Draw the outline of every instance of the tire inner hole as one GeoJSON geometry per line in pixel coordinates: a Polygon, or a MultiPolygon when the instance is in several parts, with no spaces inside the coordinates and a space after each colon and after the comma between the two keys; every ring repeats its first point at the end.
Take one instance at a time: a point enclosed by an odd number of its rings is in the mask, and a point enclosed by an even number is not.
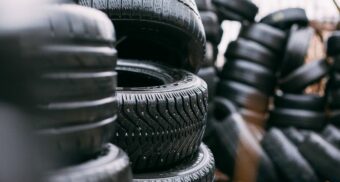
{"type": "Polygon", "coordinates": [[[118,76],[118,87],[150,87],[163,85],[165,84],[164,81],[156,77],[143,73],[129,71],[117,70],[118,76]]]}

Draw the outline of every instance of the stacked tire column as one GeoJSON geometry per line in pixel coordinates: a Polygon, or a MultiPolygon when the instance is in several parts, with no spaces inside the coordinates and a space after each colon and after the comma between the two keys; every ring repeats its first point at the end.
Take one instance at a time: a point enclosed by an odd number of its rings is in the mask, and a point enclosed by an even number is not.
{"type": "Polygon", "coordinates": [[[211,9],[212,5],[211,1],[204,1],[204,3],[201,1],[196,1],[200,12],[200,14],[205,31],[207,41],[206,44],[206,51],[204,59],[202,66],[197,74],[200,77],[205,80],[208,86],[209,96],[209,105],[214,104],[211,102],[215,95],[216,87],[218,80],[217,72],[215,67],[215,63],[217,58],[218,52],[218,45],[220,42],[222,37],[223,31],[220,25],[218,17],[216,13],[211,9]]]}
{"type": "Polygon", "coordinates": [[[258,142],[261,138],[269,102],[269,97],[273,94],[275,86],[275,71],[280,58],[276,53],[283,50],[286,39],[286,34],[282,31],[264,24],[258,24],[254,23],[254,19],[257,13],[258,9],[252,2],[244,0],[230,1],[214,0],[213,3],[220,19],[241,22],[242,28],[239,39],[230,43],[225,56],[228,60],[220,74],[220,79],[217,89],[217,96],[214,100],[214,107],[212,116],[208,123],[208,128],[205,140],[212,150],[216,158],[216,162],[217,168],[230,177],[231,181],[278,181],[276,172],[271,161],[258,142]],[[245,119],[249,123],[244,123],[245,119]]]}
{"type": "Polygon", "coordinates": [[[117,64],[118,80],[117,94],[118,100],[118,120],[112,141],[128,153],[134,174],[134,181],[196,181],[209,182],[213,180],[214,160],[210,151],[205,145],[201,143],[205,128],[206,122],[208,102],[208,89],[206,83],[192,72],[196,73],[203,61],[205,45],[205,35],[201,20],[195,2],[187,0],[171,0],[159,1],[145,0],[119,1],[93,0],[89,1],[83,0],[79,4],[96,8],[106,13],[115,25],[117,32],[119,60],[117,64]]]}
{"type": "Polygon", "coordinates": [[[340,73],[339,65],[340,61],[339,57],[339,47],[340,33],[338,32],[334,32],[328,40],[327,47],[327,53],[330,58],[333,62],[329,81],[328,80],[326,91],[328,96],[328,100],[330,112],[330,116],[329,120],[330,122],[338,127],[340,127],[339,116],[340,116],[339,107],[340,109],[339,94],[340,94],[339,89],[340,77],[339,73],[340,73]]]}
{"type": "Polygon", "coordinates": [[[261,23],[253,23],[255,24],[244,25],[237,40],[230,43],[225,54],[227,61],[220,75],[221,79],[218,88],[218,94],[230,100],[238,106],[239,106],[241,115],[245,118],[245,120],[258,126],[264,127],[266,118],[266,114],[268,110],[269,100],[273,93],[276,85],[275,75],[277,66],[280,61],[280,54],[284,48],[286,38],[286,34],[280,30],[261,23]]]}
{"type": "Polygon", "coordinates": [[[326,119],[325,114],[325,108],[326,100],[322,93],[308,94],[305,91],[308,86],[318,82],[327,76],[329,69],[329,63],[324,59],[314,61],[310,61],[305,64],[311,41],[314,35],[314,29],[308,26],[308,20],[305,11],[299,8],[287,8],[268,15],[261,20],[262,23],[275,27],[287,32],[288,36],[286,47],[282,54],[283,58],[277,71],[278,75],[278,90],[275,95],[274,100],[274,108],[270,111],[269,124],[271,126],[284,127],[292,127],[315,130],[321,130],[325,124],[326,119]],[[283,16],[278,19],[273,18],[279,15],[283,16]]]}
{"type": "Polygon", "coordinates": [[[322,181],[326,179],[336,180],[337,175],[328,165],[324,165],[327,161],[332,160],[332,164],[339,163],[339,151],[329,143],[336,141],[338,131],[333,126],[328,126],[322,131],[323,139],[314,131],[320,132],[326,125],[326,114],[325,110],[326,102],[326,97],[320,92],[312,94],[307,91],[308,87],[323,80],[327,75],[329,71],[329,63],[324,59],[313,61],[307,60],[312,38],[314,34],[314,30],[308,26],[308,20],[305,11],[299,8],[289,8],[277,11],[264,17],[261,22],[286,31],[289,35],[286,48],[283,55],[283,59],[278,71],[278,90],[274,98],[274,107],[270,113],[269,122],[270,128],[261,142],[264,149],[274,164],[276,169],[285,181],[322,181]],[[303,130],[295,129],[298,128],[303,130]]]}
{"type": "MultiPolygon", "coordinates": [[[[21,20],[14,26],[4,23],[1,35],[1,47],[4,56],[4,60],[8,61],[8,69],[0,73],[11,77],[8,81],[13,81],[17,78],[11,76],[15,68],[22,70],[23,77],[10,88],[1,93],[10,103],[13,93],[6,91],[18,89],[24,94],[18,95],[22,102],[16,102],[14,97],[13,102],[24,108],[31,114],[36,116],[30,125],[34,127],[34,133],[41,142],[42,148],[39,152],[42,162],[46,162],[42,156],[54,161],[53,170],[48,172],[46,181],[89,181],[93,182],[102,181],[131,181],[131,173],[127,156],[122,150],[109,143],[114,126],[117,119],[116,73],[113,69],[116,64],[115,35],[114,27],[106,15],[97,10],[70,4],[60,5],[49,5],[45,4],[38,8],[40,10],[27,14],[23,13],[15,17],[21,20]]],[[[34,165],[38,165],[39,161],[34,165]]]]}

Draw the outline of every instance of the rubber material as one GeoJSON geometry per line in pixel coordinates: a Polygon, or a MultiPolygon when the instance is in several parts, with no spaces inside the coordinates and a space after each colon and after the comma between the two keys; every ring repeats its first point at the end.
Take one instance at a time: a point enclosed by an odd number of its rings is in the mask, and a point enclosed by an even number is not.
{"type": "Polygon", "coordinates": [[[286,129],[284,129],[282,130],[286,137],[290,139],[289,140],[297,146],[298,146],[304,141],[305,137],[304,133],[303,133],[299,130],[295,129],[297,128],[290,127],[286,129]]]}
{"type": "Polygon", "coordinates": [[[236,18],[238,19],[234,19],[233,17],[224,16],[224,20],[234,20],[239,21],[244,20],[248,21],[253,22],[256,15],[258,11],[258,7],[253,3],[251,1],[245,0],[231,0],[227,1],[221,0],[212,0],[213,4],[215,4],[217,11],[221,8],[223,9],[223,12],[230,12],[239,16],[243,18],[242,19],[236,18]]]}
{"type": "Polygon", "coordinates": [[[119,60],[116,69],[119,75],[118,80],[117,94],[119,106],[119,111],[116,134],[114,132],[113,142],[127,152],[130,158],[134,172],[158,170],[173,165],[197,151],[202,140],[206,123],[207,113],[207,106],[208,96],[206,83],[201,79],[193,74],[182,70],[172,69],[149,62],[126,60],[119,60]]]}
{"type": "Polygon", "coordinates": [[[117,97],[111,97],[95,100],[90,100],[78,102],[61,102],[51,103],[47,105],[39,105],[33,112],[40,116],[43,119],[35,121],[35,128],[39,129],[59,127],[64,127],[73,126],[79,124],[85,124],[97,122],[98,120],[102,120],[108,118],[117,116],[117,97]]]}
{"type": "Polygon", "coordinates": [[[214,9],[212,4],[212,0],[195,0],[197,7],[199,11],[213,11],[213,9],[214,9]]]}
{"type": "Polygon", "coordinates": [[[280,172],[285,180],[283,181],[302,182],[318,182],[319,180],[312,168],[299,152],[297,148],[287,139],[281,131],[273,127],[265,136],[261,142],[264,149],[275,165],[277,170],[280,172]]]}
{"type": "Polygon", "coordinates": [[[340,89],[332,89],[334,90],[330,90],[328,94],[328,100],[330,109],[338,110],[336,109],[340,108],[340,99],[339,97],[340,93],[340,89]]]}
{"type": "Polygon", "coordinates": [[[268,157],[262,149],[242,118],[237,112],[237,108],[229,100],[219,98],[221,99],[215,100],[220,102],[221,105],[214,107],[219,110],[220,115],[216,115],[210,124],[212,125],[213,131],[205,139],[205,141],[212,151],[215,157],[217,168],[229,176],[232,181],[278,181],[273,165],[268,157]]]}
{"type": "Polygon", "coordinates": [[[274,104],[275,108],[297,109],[307,110],[314,111],[318,111],[323,112],[325,109],[326,102],[326,98],[317,95],[307,94],[287,94],[289,93],[280,95],[276,94],[274,100],[274,104]]]}
{"type": "Polygon", "coordinates": [[[292,72],[304,64],[306,56],[308,52],[308,49],[310,45],[310,42],[314,34],[314,30],[313,29],[309,27],[305,28],[301,28],[299,29],[296,25],[291,28],[286,48],[280,68],[279,73],[280,71],[280,77],[284,77],[292,72]],[[305,41],[300,41],[303,40],[305,41]]]}
{"type": "Polygon", "coordinates": [[[228,62],[225,64],[223,69],[220,75],[222,79],[230,80],[240,82],[256,88],[260,90],[260,91],[269,95],[271,95],[273,91],[275,82],[275,77],[274,72],[271,71],[262,66],[245,60],[237,59],[228,59],[228,62]]]}
{"type": "Polygon", "coordinates": [[[275,52],[280,54],[284,49],[285,47],[287,37],[286,33],[281,30],[262,23],[256,23],[246,26],[242,27],[239,37],[240,37],[254,41],[270,49],[275,52]]]}
{"type": "Polygon", "coordinates": [[[333,63],[332,68],[337,71],[339,71],[340,69],[340,55],[336,56],[334,56],[333,59],[333,63]]]}
{"type": "Polygon", "coordinates": [[[140,174],[135,174],[134,177],[133,182],[149,182],[160,181],[175,182],[179,181],[194,182],[212,182],[214,178],[214,174],[215,166],[214,158],[209,148],[206,145],[202,144],[201,145],[198,152],[194,154],[194,156],[184,160],[179,164],[172,167],[171,169],[167,170],[150,173],[140,174]]]}
{"type": "Polygon", "coordinates": [[[336,127],[332,125],[328,125],[322,132],[321,134],[323,138],[327,141],[332,144],[339,149],[340,149],[340,130],[336,128],[336,127]]]}
{"type": "Polygon", "coordinates": [[[304,110],[286,109],[276,109],[272,111],[271,110],[269,120],[270,124],[275,126],[282,127],[295,127],[305,129],[319,130],[325,125],[326,117],[324,112],[316,112],[304,110]]]}
{"type": "Polygon", "coordinates": [[[37,14],[33,13],[29,24],[18,25],[16,30],[12,30],[12,32],[5,31],[1,32],[1,37],[9,36],[14,37],[18,41],[24,42],[21,54],[26,55],[27,60],[34,61],[29,63],[39,67],[43,71],[64,71],[70,69],[102,69],[108,71],[112,71],[108,68],[114,67],[116,63],[116,56],[117,52],[113,46],[116,42],[115,31],[112,23],[105,14],[97,10],[70,4],[63,4],[65,5],[46,6],[37,14]],[[36,47],[34,49],[26,52],[26,48],[36,47]],[[13,32],[17,32],[13,36],[13,32]]]}
{"type": "Polygon", "coordinates": [[[330,181],[339,181],[340,179],[340,175],[338,170],[340,167],[340,151],[320,137],[319,135],[311,133],[299,147],[299,149],[301,153],[309,162],[317,173],[318,173],[326,179],[330,181]]]}
{"type": "Polygon", "coordinates": [[[234,113],[237,113],[238,111],[238,109],[236,105],[231,101],[225,98],[221,97],[215,97],[213,104],[214,109],[212,114],[214,114],[211,116],[219,120],[225,118],[223,117],[228,116],[234,113]]]}
{"type": "Polygon", "coordinates": [[[255,42],[247,40],[241,38],[236,41],[231,42],[228,47],[227,52],[226,50],[225,57],[228,59],[242,59],[250,61],[264,66],[270,69],[270,70],[274,70],[276,69],[277,59],[275,54],[265,47],[255,42]]]}
{"type": "Polygon", "coordinates": [[[336,31],[334,32],[333,32],[331,36],[328,38],[327,45],[327,55],[330,56],[338,56],[340,51],[340,45],[339,47],[340,37],[340,31],[336,31]]]}
{"type": "Polygon", "coordinates": [[[52,151],[51,155],[61,161],[60,165],[64,165],[77,163],[85,160],[93,156],[100,151],[101,151],[102,147],[110,141],[112,134],[115,130],[115,125],[117,117],[113,117],[94,123],[64,127],[50,128],[36,131],[36,135],[44,140],[44,144],[52,151]]]}
{"type": "Polygon", "coordinates": [[[94,72],[87,72],[73,71],[75,72],[61,73],[56,73],[50,72],[42,75],[40,80],[35,83],[32,87],[37,90],[37,98],[39,99],[39,103],[43,104],[46,103],[72,101],[79,101],[96,98],[98,99],[101,98],[110,97],[115,91],[117,83],[116,82],[117,76],[116,72],[112,71],[94,72]]]}
{"type": "Polygon", "coordinates": [[[332,110],[329,117],[330,117],[329,120],[330,123],[338,127],[339,129],[340,127],[340,111],[338,110],[332,110]]]}
{"type": "Polygon", "coordinates": [[[212,44],[211,42],[207,42],[206,45],[206,52],[203,63],[202,62],[202,66],[200,70],[207,67],[214,67],[215,65],[215,63],[217,59],[218,52],[218,48],[217,46],[212,44]]]}
{"type": "Polygon", "coordinates": [[[200,12],[200,14],[205,31],[207,41],[208,41],[214,44],[212,45],[217,45],[220,43],[223,33],[223,31],[219,22],[218,19],[217,15],[213,12],[208,11],[206,12],[200,12]]]}
{"type": "Polygon", "coordinates": [[[327,87],[328,91],[330,89],[334,90],[335,89],[339,89],[340,87],[340,73],[339,73],[335,70],[336,71],[331,71],[330,73],[330,77],[327,83],[327,87]]]}
{"type": "Polygon", "coordinates": [[[132,175],[131,170],[129,164],[129,160],[126,154],[122,150],[111,144],[107,144],[103,149],[100,155],[96,158],[87,161],[82,163],[58,170],[49,174],[46,181],[51,182],[71,182],[76,181],[99,182],[128,182],[132,181],[132,175]]]}
{"type": "Polygon", "coordinates": [[[227,8],[217,5],[219,6],[214,6],[215,11],[215,13],[216,11],[219,18],[221,24],[223,21],[224,20],[238,21],[241,22],[245,21],[245,18],[241,15],[238,13],[231,11],[227,8]]]}
{"type": "MultiPolygon", "coordinates": [[[[9,24],[9,20],[5,22],[1,21],[0,45],[1,59],[5,60],[1,66],[0,75],[7,78],[4,80],[0,80],[1,84],[9,86],[0,91],[1,97],[12,102],[18,102],[21,104],[29,101],[32,106],[45,97],[39,93],[50,88],[41,88],[42,84],[37,88],[31,87],[42,75],[51,73],[59,75],[58,84],[61,88],[54,90],[52,89],[47,93],[53,96],[62,96],[68,99],[72,98],[68,89],[85,90],[90,87],[89,91],[101,86],[102,81],[93,83],[89,80],[103,79],[90,74],[100,71],[111,71],[116,63],[117,52],[113,45],[116,41],[114,27],[106,15],[97,10],[70,4],[58,5],[42,6],[39,11],[33,12],[26,16],[24,12],[19,15],[14,17],[11,21],[16,22],[15,26],[9,24]],[[73,76],[78,74],[79,72],[88,74],[88,81],[83,81],[91,84],[74,85],[71,89],[68,83],[75,80],[73,76]],[[68,92],[60,92],[61,90],[68,92]]],[[[95,94],[101,94],[100,91],[95,94]]],[[[54,85],[50,84],[46,86],[54,85]]]]}
{"type": "Polygon", "coordinates": [[[263,112],[267,110],[268,106],[269,99],[266,95],[255,88],[249,86],[244,84],[232,81],[220,81],[217,88],[217,95],[228,99],[233,102],[239,106],[252,110],[260,112],[263,112]]]}
{"type": "Polygon", "coordinates": [[[219,83],[219,78],[217,77],[217,73],[215,68],[213,67],[209,67],[205,68],[201,68],[197,75],[198,76],[204,80],[207,83],[208,87],[209,102],[212,101],[216,94],[216,89],[218,81],[219,83]]]}
{"type": "Polygon", "coordinates": [[[326,60],[318,60],[303,66],[297,69],[285,77],[280,80],[279,81],[280,88],[284,91],[290,93],[300,93],[308,86],[318,81],[328,74],[330,67],[326,60]]]}
{"type": "Polygon", "coordinates": [[[93,0],[80,0],[80,5],[88,6],[99,9],[106,13],[116,26],[117,35],[117,39],[122,41],[117,46],[120,58],[131,59],[151,60],[164,63],[172,66],[176,68],[186,69],[195,72],[197,72],[203,60],[205,51],[205,35],[203,26],[197,8],[196,3],[192,0],[183,0],[159,1],[148,0],[138,1],[137,0],[131,1],[94,0],[93,0]]]}
{"type": "Polygon", "coordinates": [[[260,22],[285,30],[289,29],[293,24],[296,24],[300,26],[307,26],[309,21],[306,14],[305,10],[301,8],[286,8],[288,9],[283,9],[270,14],[261,19],[260,22]]]}

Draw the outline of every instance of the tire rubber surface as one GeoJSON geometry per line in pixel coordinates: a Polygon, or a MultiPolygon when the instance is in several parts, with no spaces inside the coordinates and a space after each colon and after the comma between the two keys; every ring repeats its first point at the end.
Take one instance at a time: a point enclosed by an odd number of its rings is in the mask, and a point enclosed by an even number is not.
{"type": "Polygon", "coordinates": [[[207,115],[208,89],[206,84],[203,80],[191,73],[181,70],[173,69],[148,62],[127,60],[120,60],[116,69],[119,75],[118,80],[117,94],[119,106],[119,113],[116,133],[114,133],[113,142],[127,152],[130,158],[134,172],[147,171],[164,168],[175,164],[197,151],[201,143],[205,128],[207,115]]]}

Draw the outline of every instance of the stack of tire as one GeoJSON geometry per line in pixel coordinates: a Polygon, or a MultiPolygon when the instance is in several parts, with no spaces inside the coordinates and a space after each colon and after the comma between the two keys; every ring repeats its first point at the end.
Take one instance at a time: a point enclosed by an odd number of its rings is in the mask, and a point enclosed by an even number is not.
{"type": "Polygon", "coordinates": [[[220,20],[217,15],[212,4],[211,0],[196,0],[196,2],[202,21],[205,31],[207,43],[206,41],[206,51],[203,64],[201,68],[197,74],[200,77],[205,80],[208,86],[209,98],[209,105],[211,108],[213,103],[212,101],[215,95],[216,91],[216,87],[219,79],[217,75],[217,71],[215,65],[218,53],[218,46],[220,42],[222,37],[223,31],[220,25],[220,20]]]}
{"type": "MultiPolygon", "coordinates": [[[[249,180],[262,181],[276,181],[280,178],[290,181],[319,181],[319,169],[315,164],[317,158],[310,159],[310,153],[306,153],[307,149],[301,149],[294,140],[290,142],[288,138],[293,138],[299,135],[299,142],[313,142],[315,135],[291,128],[284,131],[289,137],[284,136],[280,129],[272,128],[264,137],[252,131],[252,123],[261,127],[293,127],[319,131],[325,127],[325,109],[326,101],[324,96],[305,94],[304,89],[308,86],[324,78],[329,70],[329,64],[324,60],[317,61],[304,65],[306,55],[313,32],[311,28],[306,27],[308,20],[303,9],[291,8],[275,12],[265,17],[257,23],[244,22],[238,39],[230,44],[226,53],[227,61],[220,75],[221,79],[217,91],[219,97],[215,97],[215,105],[214,114],[208,125],[205,141],[210,147],[215,155],[217,168],[228,175],[234,181],[245,181],[249,180]],[[263,122],[267,120],[264,116],[271,106],[269,99],[274,96],[273,108],[270,112],[268,126],[263,122]],[[246,163],[242,161],[252,161],[246,163]],[[246,180],[244,176],[249,176],[246,180]]],[[[324,154],[324,156],[338,161],[337,155],[324,154]]],[[[334,179],[334,173],[330,172],[326,179],[334,179]]],[[[337,153],[335,148],[329,150],[337,153]]],[[[318,146],[315,142],[312,148],[318,146]]]]}
{"type": "Polygon", "coordinates": [[[324,96],[320,96],[316,94],[305,94],[304,90],[309,86],[321,80],[328,74],[329,68],[328,62],[323,59],[304,64],[306,59],[311,40],[314,35],[314,30],[310,27],[308,27],[308,21],[304,9],[294,8],[290,9],[286,9],[275,12],[263,18],[261,22],[265,23],[274,27],[282,29],[284,31],[288,31],[289,36],[281,65],[278,71],[279,75],[278,82],[280,92],[277,92],[274,98],[274,107],[271,111],[269,119],[269,125],[280,127],[294,127],[306,129],[319,130],[325,126],[326,119],[325,110],[326,100],[324,96]],[[275,20],[278,15],[284,15],[285,21],[275,20]]]}
{"type": "Polygon", "coordinates": [[[233,181],[278,181],[275,169],[271,161],[258,142],[262,136],[255,136],[251,128],[253,124],[259,128],[263,128],[270,97],[274,92],[275,86],[275,72],[280,60],[278,54],[284,50],[286,39],[286,33],[280,30],[264,24],[253,22],[258,9],[252,2],[243,0],[241,1],[223,1],[215,0],[213,2],[220,17],[229,20],[240,21],[242,24],[242,29],[238,39],[230,43],[225,55],[227,61],[220,75],[220,79],[217,89],[217,96],[214,101],[214,110],[213,115],[208,122],[208,126],[205,141],[212,150],[216,159],[217,168],[227,175],[233,181]],[[247,120],[247,124],[243,119],[247,120]]]}
{"type": "MultiPolygon", "coordinates": [[[[262,23],[247,22],[243,24],[241,31],[237,40],[230,43],[225,54],[227,61],[220,75],[221,80],[218,86],[218,95],[226,98],[239,106],[239,111],[246,121],[261,127],[264,127],[270,98],[274,92],[276,85],[276,70],[280,63],[281,55],[285,47],[286,39],[286,33],[281,30],[262,23]]],[[[243,3],[248,3],[250,6],[251,2],[246,1],[243,3]]]]}
{"type": "Polygon", "coordinates": [[[272,128],[269,130],[261,142],[262,146],[271,159],[274,164],[276,169],[284,181],[304,181],[308,182],[313,181],[340,181],[340,176],[337,169],[340,165],[340,130],[329,123],[328,125],[321,130],[317,132],[310,130],[300,130],[292,127],[284,129],[272,128]]]}
{"type": "Polygon", "coordinates": [[[116,129],[113,135],[112,142],[122,148],[129,156],[134,176],[132,181],[194,181],[211,182],[214,177],[214,160],[210,151],[202,142],[203,135],[205,130],[208,105],[208,88],[204,81],[195,75],[203,61],[205,46],[205,35],[202,23],[195,2],[188,0],[170,0],[162,1],[144,0],[122,1],[100,0],[79,0],[80,5],[96,8],[106,13],[114,24],[117,32],[117,47],[119,58],[116,69],[118,73],[117,91],[118,105],[118,120],[115,125],[116,129]]]}
{"type": "MultiPolygon", "coordinates": [[[[266,17],[261,21],[284,30],[289,30],[290,34],[281,68],[279,71],[279,88],[281,92],[277,93],[274,99],[274,109],[270,112],[269,123],[271,127],[261,142],[262,146],[272,161],[277,171],[281,176],[284,181],[340,181],[340,176],[333,167],[340,166],[340,152],[339,147],[340,135],[340,131],[333,126],[328,124],[326,118],[327,95],[331,92],[326,90],[326,96],[322,96],[317,94],[307,94],[305,89],[312,84],[319,82],[327,76],[330,70],[330,65],[326,59],[317,60],[306,64],[305,63],[311,38],[314,33],[313,28],[307,27],[308,19],[302,9],[286,9],[274,13],[266,17]],[[284,15],[286,21],[279,22],[273,20],[280,15],[284,15]]],[[[328,42],[328,54],[330,45],[337,45],[335,40],[331,37],[328,42]]],[[[330,91],[332,86],[332,81],[327,84],[330,91]]]]}
{"type": "Polygon", "coordinates": [[[339,108],[340,108],[339,96],[340,92],[339,88],[340,78],[340,69],[339,65],[340,61],[340,52],[339,54],[340,49],[338,43],[339,45],[340,37],[340,32],[338,31],[334,32],[328,40],[327,47],[327,54],[332,61],[333,62],[329,80],[327,84],[326,91],[328,98],[329,107],[330,111],[330,115],[329,122],[339,127],[340,127],[340,112],[339,108]]]}
{"type": "MultiPolygon", "coordinates": [[[[34,129],[34,135],[43,147],[38,153],[37,160],[31,163],[32,167],[45,162],[45,157],[56,162],[50,167],[54,168],[46,174],[44,181],[132,181],[132,176],[127,155],[120,149],[110,143],[111,136],[114,131],[117,118],[117,107],[116,84],[117,74],[114,70],[117,59],[117,52],[114,46],[116,42],[115,33],[113,25],[106,15],[97,10],[70,4],[42,4],[34,3],[30,5],[23,3],[20,7],[23,11],[16,16],[8,13],[12,4],[5,8],[1,21],[1,31],[0,39],[2,64],[0,73],[2,76],[1,83],[7,87],[1,90],[0,97],[7,102],[17,106],[36,118],[29,123],[34,129]]],[[[17,6],[19,2],[12,3],[17,6]]],[[[21,171],[17,171],[19,176],[21,171]]]]}

